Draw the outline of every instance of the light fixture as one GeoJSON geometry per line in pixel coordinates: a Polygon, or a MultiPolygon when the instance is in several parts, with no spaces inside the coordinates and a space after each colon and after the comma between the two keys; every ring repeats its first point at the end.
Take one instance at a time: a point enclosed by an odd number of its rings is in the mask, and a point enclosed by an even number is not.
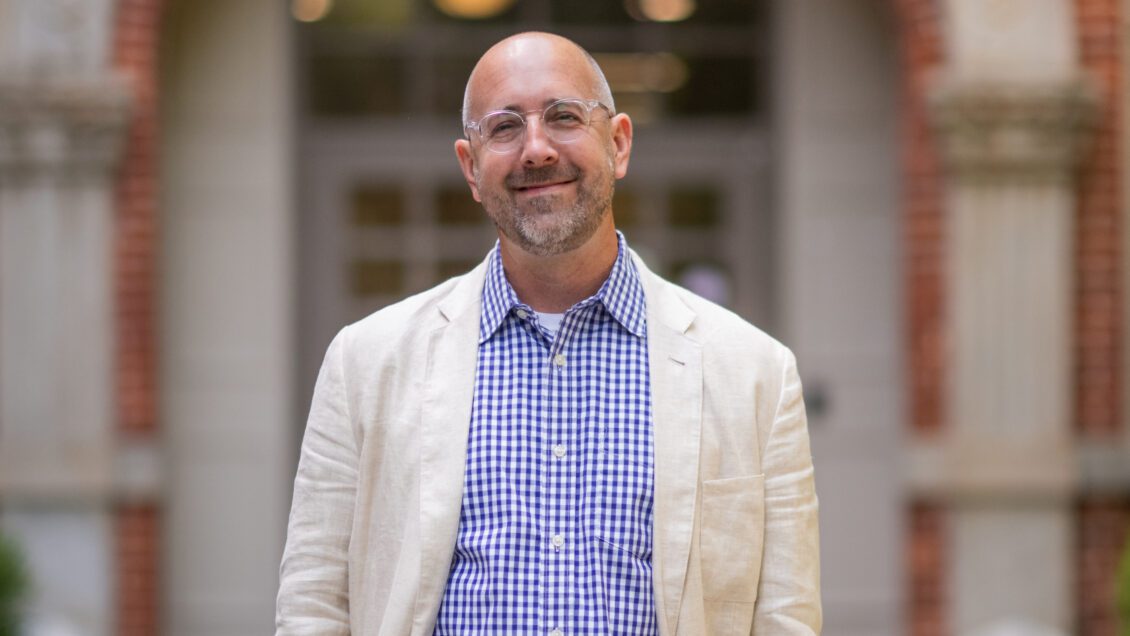
{"type": "Polygon", "coordinates": [[[291,11],[294,18],[302,22],[315,22],[321,20],[329,13],[333,6],[333,0],[292,0],[291,7],[291,11]]]}
{"type": "Polygon", "coordinates": [[[483,19],[492,17],[504,11],[514,4],[514,0],[433,0],[436,7],[444,13],[454,18],[467,19],[483,19]]]}
{"type": "Polygon", "coordinates": [[[646,20],[660,22],[675,22],[687,19],[693,14],[696,8],[695,0],[624,0],[629,13],[638,20],[646,20]]]}

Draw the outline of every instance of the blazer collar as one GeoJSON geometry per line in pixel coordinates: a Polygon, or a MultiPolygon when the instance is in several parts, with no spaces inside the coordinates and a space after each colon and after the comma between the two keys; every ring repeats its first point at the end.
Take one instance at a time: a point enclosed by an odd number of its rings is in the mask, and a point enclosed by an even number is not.
{"type": "Polygon", "coordinates": [[[412,631],[413,636],[431,636],[442,599],[457,536],[461,508],[466,455],[476,367],[481,298],[487,261],[456,281],[454,288],[437,304],[441,324],[433,329],[428,339],[425,387],[420,420],[421,446],[419,483],[420,531],[420,577],[412,631]]]}
{"type": "MultiPolygon", "coordinates": [[[[680,611],[695,520],[702,413],[702,354],[700,344],[690,337],[696,314],[676,293],[676,288],[652,273],[635,253],[629,250],[642,284],[647,306],[647,327],[654,433],[655,471],[653,533],[653,582],[661,634],[674,635],[680,611]]],[[[420,476],[420,517],[421,577],[412,634],[430,635],[441,603],[458,532],[482,307],[482,295],[489,257],[455,283],[455,288],[436,305],[443,323],[433,330],[429,341],[424,402],[422,406],[420,476]]]]}
{"type": "Polygon", "coordinates": [[[648,309],[648,347],[652,405],[655,466],[653,532],[653,582],[660,632],[665,636],[675,635],[682,604],[695,521],[696,502],[698,491],[703,395],[702,347],[692,336],[696,314],[677,293],[677,288],[650,272],[638,257],[633,254],[642,276],[648,309]]]}

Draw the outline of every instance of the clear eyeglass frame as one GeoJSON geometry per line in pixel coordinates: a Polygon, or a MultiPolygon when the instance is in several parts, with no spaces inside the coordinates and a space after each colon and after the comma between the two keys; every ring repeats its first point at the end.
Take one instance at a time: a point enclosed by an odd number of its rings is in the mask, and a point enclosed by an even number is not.
{"type": "Polygon", "coordinates": [[[612,109],[597,100],[566,98],[551,103],[545,109],[520,112],[509,110],[490,111],[477,121],[464,124],[464,131],[469,139],[474,138],[489,151],[498,154],[510,154],[523,145],[528,127],[527,116],[540,112],[543,131],[554,143],[569,143],[578,140],[592,122],[592,114],[598,107],[603,109],[610,117],[614,115],[612,109]]]}

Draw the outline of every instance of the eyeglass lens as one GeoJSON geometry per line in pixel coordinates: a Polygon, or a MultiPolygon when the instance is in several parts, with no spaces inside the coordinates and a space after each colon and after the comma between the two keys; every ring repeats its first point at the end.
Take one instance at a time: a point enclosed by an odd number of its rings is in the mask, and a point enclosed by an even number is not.
{"type": "MultiPolygon", "coordinates": [[[[542,114],[542,125],[549,138],[557,142],[567,142],[576,139],[587,126],[590,118],[590,110],[587,104],[578,100],[563,100],[551,104],[542,114]]],[[[479,123],[479,131],[483,144],[493,151],[507,151],[515,149],[521,144],[526,128],[526,120],[519,114],[508,110],[487,115],[479,123]]]]}

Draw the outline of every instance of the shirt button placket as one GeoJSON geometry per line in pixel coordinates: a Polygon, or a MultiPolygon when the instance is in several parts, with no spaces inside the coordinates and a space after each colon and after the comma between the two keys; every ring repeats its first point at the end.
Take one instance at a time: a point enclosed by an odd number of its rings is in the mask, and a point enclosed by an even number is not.
{"type": "MultiPolygon", "coordinates": [[[[556,495],[551,506],[548,527],[554,529],[554,534],[549,537],[551,552],[547,570],[552,572],[556,584],[552,587],[554,598],[549,600],[549,611],[545,618],[547,626],[552,626],[548,636],[563,636],[565,610],[571,603],[569,596],[571,557],[564,549],[566,534],[569,530],[569,521],[560,516],[560,511],[571,508],[572,487],[570,466],[566,462],[552,461],[548,467],[552,488],[556,495]]],[[[569,406],[570,400],[566,369],[567,355],[562,351],[559,331],[556,351],[550,359],[553,378],[551,382],[554,399],[550,400],[554,412],[552,417],[555,424],[550,435],[560,441],[550,450],[558,461],[564,456],[573,415],[569,406]]]]}

